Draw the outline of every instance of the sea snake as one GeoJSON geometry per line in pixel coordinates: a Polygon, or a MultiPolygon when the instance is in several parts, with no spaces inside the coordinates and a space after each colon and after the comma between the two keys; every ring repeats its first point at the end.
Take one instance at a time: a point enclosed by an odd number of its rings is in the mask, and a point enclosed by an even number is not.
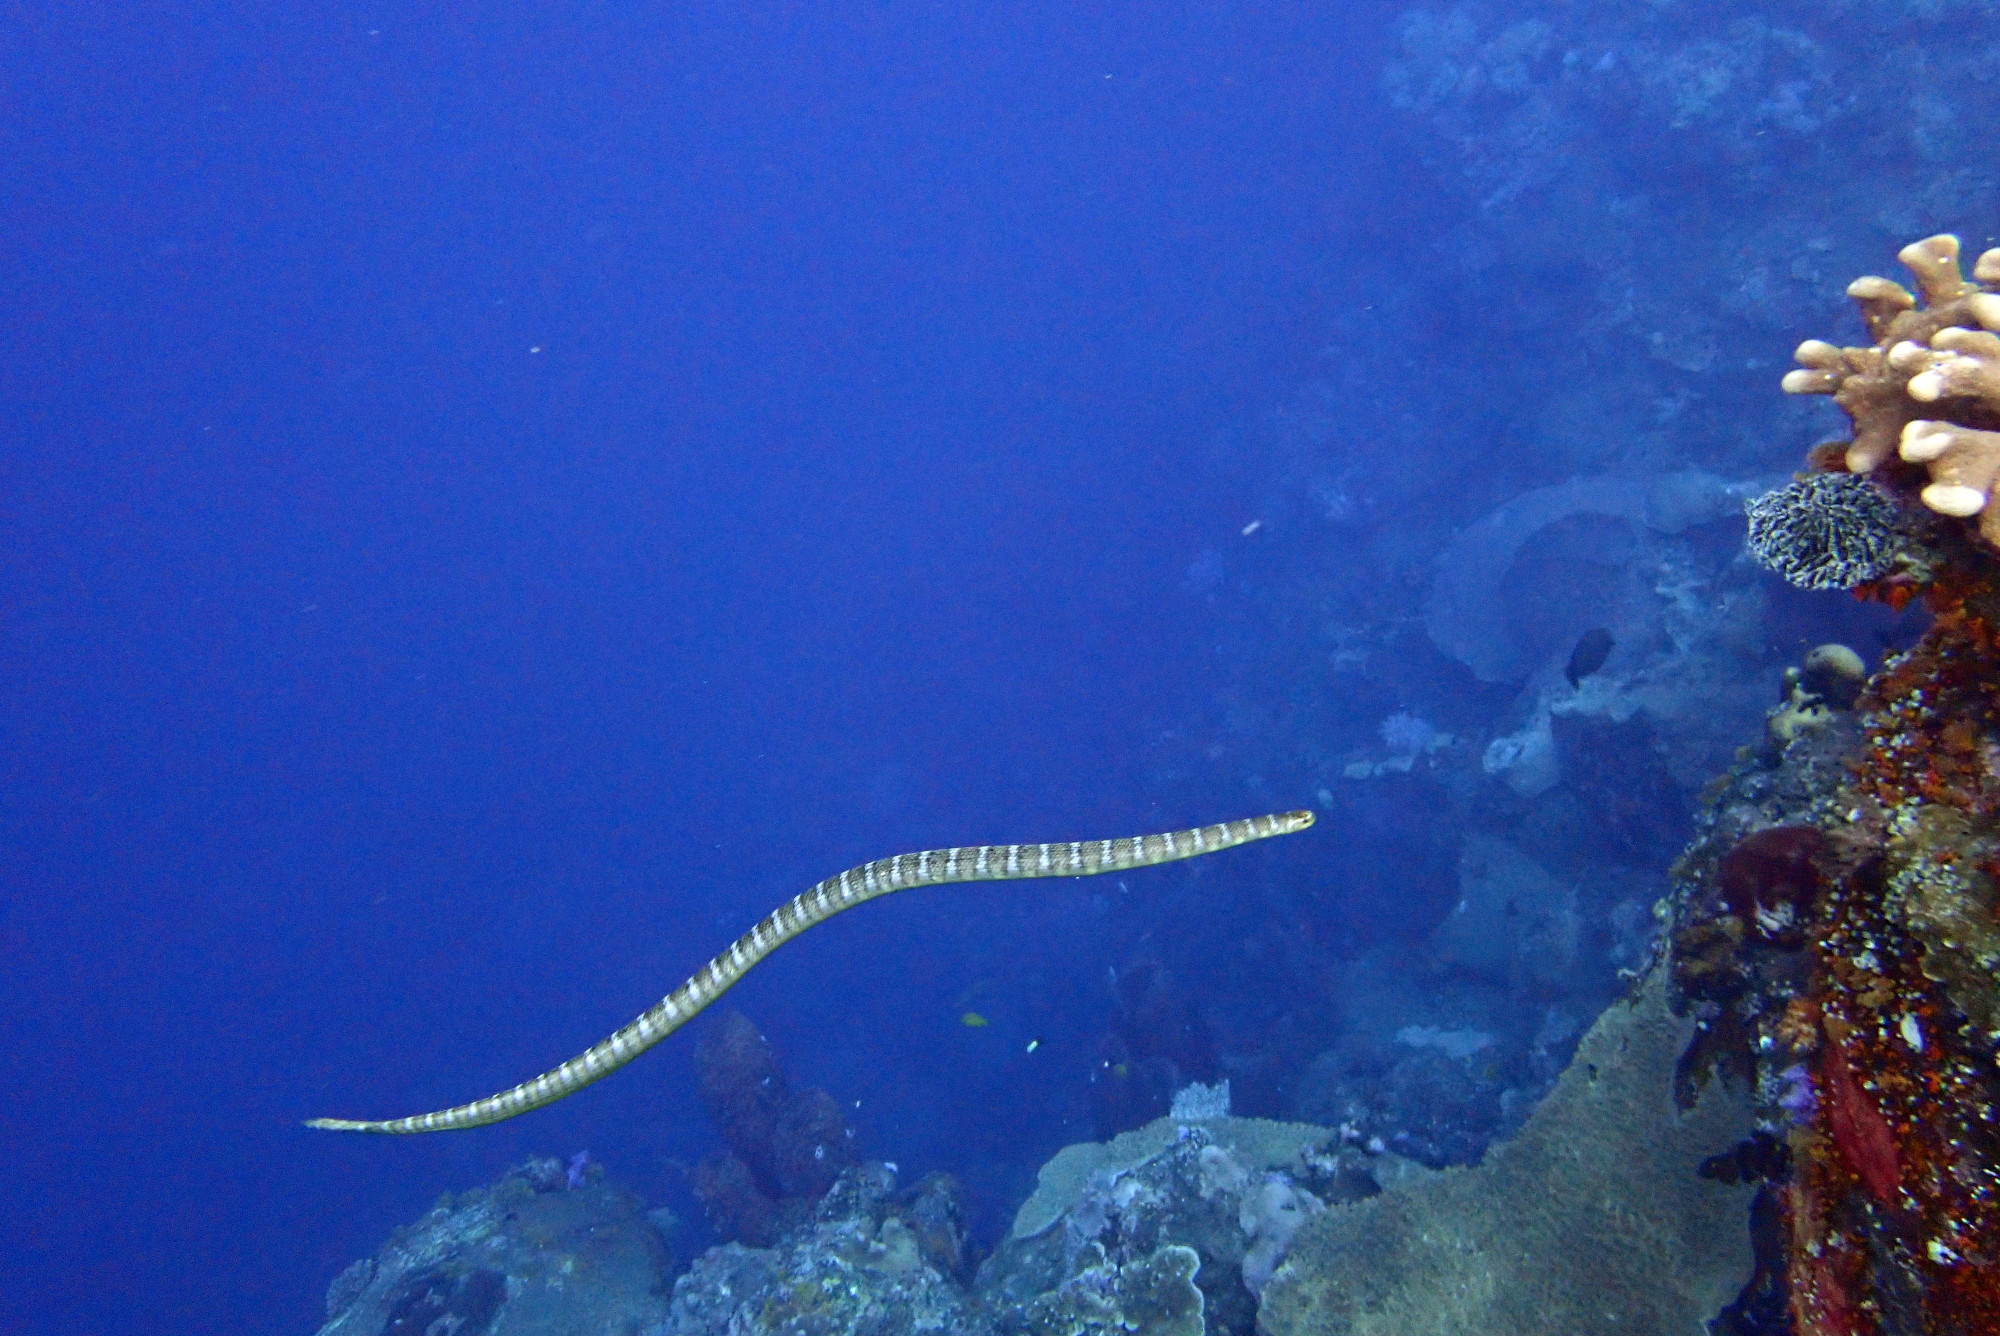
{"type": "Polygon", "coordinates": [[[772,951],[816,925],[864,901],[901,890],[950,883],[1096,875],[1176,861],[1306,829],[1315,820],[1311,811],[1294,811],[1158,834],[1078,842],[957,847],[903,854],[866,863],[818,883],[777,909],[648,1011],[593,1047],[555,1068],[503,1092],[448,1109],[389,1120],[311,1119],[307,1127],[386,1134],[410,1134],[471,1128],[502,1121],[555,1102],[623,1067],[704,1011],[772,951]]]}

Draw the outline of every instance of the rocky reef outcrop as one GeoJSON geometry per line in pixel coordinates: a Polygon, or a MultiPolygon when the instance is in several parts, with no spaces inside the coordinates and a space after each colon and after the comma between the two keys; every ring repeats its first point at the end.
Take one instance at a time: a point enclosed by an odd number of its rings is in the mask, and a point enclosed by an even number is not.
{"type": "Polygon", "coordinates": [[[846,1170],[860,1162],[854,1136],[833,1097],[822,1089],[795,1090],[766,1039],[750,1019],[733,1008],[718,1015],[701,1033],[694,1055],[703,1106],[730,1149],[705,1157],[691,1172],[692,1187],[717,1232],[725,1238],[755,1245],[769,1244],[810,1210],[846,1170]]]}
{"type": "Polygon", "coordinates": [[[605,1180],[600,1167],[539,1158],[511,1171],[492,1185],[445,1196],[428,1214],[394,1234],[375,1255],[349,1266],[329,1287],[323,1336],[586,1336],[654,1328],[668,1316],[671,1217],[663,1212],[648,1213],[638,1198],[605,1180]]]}
{"type": "Polygon", "coordinates": [[[764,1247],[731,1242],[707,1250],[668,1286],[667,1217],[646,1215],[637,1199],[604,1181],[598,1168],[579,1178],[553,1160],[532,1162],[497,1183],[447,1200],[334,1282],[324,1336],[397,1336],[418,1332],[471,1336],[565,1336],[617,1332],[638,1336],[1110,1336],[1250,1335],[1257,1330],[1257,1306],[1301,1227],[1336,1203],[1362,1199],[1425,1171],[1392,1155],[1367,1154],[1325,1128],[1217,1116],[1160,1120],[1112,1140],[1069,1147],[1050,1161],[1008,1235],[976,1268],[955,1181],[935,1174],[899,1189],[893,1169],[877,1162],[849,1167],[809,1210],[764,1247]]]}

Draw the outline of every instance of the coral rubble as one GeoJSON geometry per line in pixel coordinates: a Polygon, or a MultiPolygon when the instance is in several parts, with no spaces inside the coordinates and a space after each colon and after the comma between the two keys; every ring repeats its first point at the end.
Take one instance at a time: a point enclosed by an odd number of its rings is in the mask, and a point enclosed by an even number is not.
{"type": "Polygon", "coordinates": [[[766,1248],[733,1243],[711,1249],[674,1283],[669,1319],[646,1336],[764,1336],[849,1333],[892,1336],[921,1332],[942,1336],[989,1336],[991,1323],[953,1276],[960,1259],[935,1250],[936,1235],[925,1222],[956,1213],[955,1195],[947,1179],[929,1178],[907,1193],[896,1192],[893,1174],[879,1164],[848,1169],[805,1219],[766,1248]]]}
{"type": "Polygon", "coordinates": [[[1003,1333],[1202,1332],[1248,1336],[1261,1324],[1260,1302],[1296,1235],[1332,1204],[1373,1196],[1402,1176],[1423,1173],[1394,1156],[1370,1156],[1338,1145],[1334,1129],[1221,1116],[1191,1124],[1165,1118],[1111,1140],[1068,1147],[1043,1168],[1039,1190],[1021,1209],[1012,1231],[980,1269],[978,1287],[1003,1333]]]}
{"type": "MultiPolygon", "coordinates": [[[[1875,346],[1851,349],[1808,340],[1783,388],[1831,395],[1853,421],[1852,439],[1812,451],[1808,490],[1869,488],[1890,509],[1902,544],[1892,563],[1855,590],[1897,608],[1920,598],[1933,617],[1919,644],[1889,660],[1856,697],[1825,674],[1835,655],[1814,666],[1831,699],[1811,698],[1821,722],[1782,738],[1776,755],[1745,760],[1719,785],[1701,837],[1677,867],[1671,945],[1674,982],[1701,1027],[1680,1067],[1683,1098],[1719,1072],[1748,1076],[1759,1093],[1766,1146],[1755,1173],[1776,1223],[1764,1257],[1800,1336],[1936,1335],[2000,1331],[2000,764],[2000,508],[1986,505],[2000,461],[2000,345],[2000,297],[1980,285],[2000,282],[2000,252],[1988,252],[1965,282],[1954,237],[1932,237],[1902,250],[1919,293],[1877,277],[1850,286],[1875,346]]],[[[1805,671],[1787,678],[1801,693],[1805,671]]]]}

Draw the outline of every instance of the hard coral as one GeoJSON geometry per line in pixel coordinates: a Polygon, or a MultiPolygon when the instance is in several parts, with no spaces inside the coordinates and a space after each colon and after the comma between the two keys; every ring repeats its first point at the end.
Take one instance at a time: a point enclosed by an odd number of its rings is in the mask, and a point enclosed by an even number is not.
{"type": "Polygon", "coordinates": [[[1944,233],[1907,246],[1898,256],[1916,279],[1923,302],[1889,279],[1868,275],[1848,288],[1877,344],[1869,348],[1840,348],[1820,340],[1807,340],[1794,353],[1801,368],[1786,374],[1781,385],[1790,394],[1828,394],[1851,418],[1854,433],[1842,459],[1849,473],[1870,474],[1895,460],[1925,468],[1930,480],[1921,493],[1924,504],[1941,515],[1979,519],[1980,537],[2000,548],[2000,508],[1987,505],[2000,475],[2000,341],[2000,294],[1990,289],[2000,282],[2000,249],[1987,251],[1975,264],[1975,283],[1961,276],[1958,238],[1944,233]]]}
{"type": "Polygon", "coordinates": [[[1848,589],[1888,574],[1902,545],[1893,505],[1871,482],[1854,474],[1813,474],[1744,503],[1748,526],[1747,548],[1757,561],[1799,587],[1811,589],[1848,589]]]}

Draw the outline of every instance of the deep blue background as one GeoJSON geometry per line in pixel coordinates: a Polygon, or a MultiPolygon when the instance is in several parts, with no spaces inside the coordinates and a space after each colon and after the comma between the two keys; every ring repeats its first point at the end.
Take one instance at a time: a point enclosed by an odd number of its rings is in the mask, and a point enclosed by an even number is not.
{"type": "MultiPolygon", "coordinates": [[[[1320,289],[1347,245],[1406,226],[1412,191],[1380,150],[1375,6],[537,4],[491,9],[275,4],[11,5],[0,41],[0,404],[0,765],[8,1176],[0,1202],[0,1326],[17,1331],[226,1332],[309,1329],[326,1280],[445,1189],[469,1186],[528,1153],[592,1152],[658,1196],[710,1145],[681,1044],[539,1117],[460,1137],[388,1142],[303,1132],[304,1115],[395,1115],[467,1099],[533,1074],[620,1025],[784,895],[860,859],[925,845],[1122,833],[1243,814],[1240,786],[1191,811],[1156,806],[1131,763],[1141,731],[1205,695],[1200,606],[1181,591],[1189,556],[1252,519],[1259,478],[1219,479],[1194,461],[1217,427],[1280,396],[1314,355],[1320,289]]],[[[852,1100],[870,1152],[971,1174],[1021,1172],[1070,1139],[1103,893],[1063,882],[932,895],[862,911],[781,954],[737,994],[801,1075],[852,1100]],[[990,1032],[957,1026],[959,1001],[980,984],[990,1032]]],[[[1224,885],[1307,851],[1252,850],[1224,868],[1151,873],[1224,885]]]]}

